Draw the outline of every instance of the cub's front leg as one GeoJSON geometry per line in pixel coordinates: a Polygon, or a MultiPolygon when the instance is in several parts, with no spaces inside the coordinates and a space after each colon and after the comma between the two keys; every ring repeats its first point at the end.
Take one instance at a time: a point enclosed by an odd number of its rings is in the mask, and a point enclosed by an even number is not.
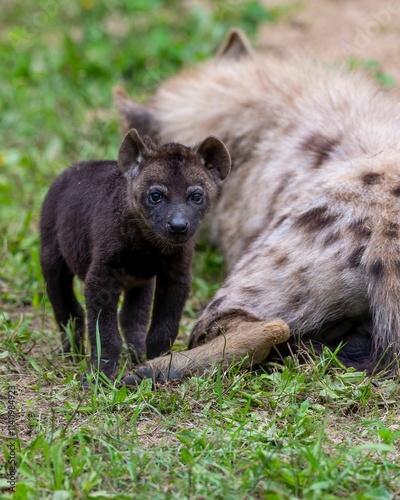
{"type": "Polygon", "coordinates": [[[122,283],[117,274],[113,273],[112,269],[102,267],[92,266],[89,271],[85,281],[85,296],[88,315],[88,330],[91,347],[91,358],[90,363],[95,368],[99,368],[108,378],[113,379],[122,348],[122,340],[118,328],[118,315],[117,313],[119,297],[122,290],[122,283]],[[98,342],[97,335],[99,336],[100,346],[100,352],[98,352],[97,346],[98,342]]]}
{"type": "Polygon", "coordinates": [[[182,254],[181,258],[167,258],[163,259],[163,265],[156,277],[156,285],[151,326],[146,339],[147,354],[147,358],[150,359],[157,357],[162,354],[169,352],[178,333],[179,324],[185,302],[189,294],[191,279],[191,260],[194,249],[186,249],[182,254]]]}
{"type": "Polygon", "coordinates": [[[120,325],[125,337],[132,360],[134,364],[138,364],[143,361],[146,355],[146,345],[147,331],[153,297],[154,283],[154,279],[146,281],[143,285],[125,290],[123,305],[119,314],[120,325]]]}

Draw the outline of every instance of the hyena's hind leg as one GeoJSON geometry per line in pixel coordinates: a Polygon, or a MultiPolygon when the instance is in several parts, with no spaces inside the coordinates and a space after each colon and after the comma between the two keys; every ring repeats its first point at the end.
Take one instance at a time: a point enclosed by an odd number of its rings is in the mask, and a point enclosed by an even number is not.
{"type": "Polygon", "coordinates": [[[295,357],[301,364],[308,363],[316,356],[321,356],[325,347],[329,348],[330,352],[336,352],[337,359],[346,367],[352,367],[359,371],[366,371],[368,375],[379,370],[379,367],[375,366],[371,361],[371,343],[370,338],[362,334],[356,334],[342,338],[340,342],[332,343],[328,343],[324,342],[320,339],[315,339],[304,337],[291,337],[286,343],[275,346],[268,357],[267,361],[271,362],[280,361],[287,357],[295,357]]]}
{"type": "Polygon", "coordinates": [[[69,269],[65,261],[56,248],[48,249],[42,247],[41,259],[41,263],[43,274],[47,287],[47,293],[53,308],[56,321],[60,329],[62,342],[62,350],[65,354],[76,353],[84,354],[84,346],[83,342],[85,326],[85,318],[83,308],[76,299],[73,288],[73,275],[69,269]],[[66,333],[68,326],[72,329],[74,346],[72,346],[66,333]]]}
{"type": "Polygon", "coordinates": [[[150,280],[140,287],[137,287],[125,290],[123,304],[119,315],[120,325],[124,335],[133,363],[137,364],[143,361],[146,354],[146,345],[147,329],[149,321],[150,310],[153,297],[154,285],[154,280],[150,280]]]}
{"type": "Polygon", "coordinates": [[[128,385],[135,385],[143,378],[151,378],[156,382],[162,383],[166,380],[187,377],[193,375],[199,375],[209,372],[215,367],[219,365],[225,370],[235,361],[239,362],[243,360],[242,368],[247,368],[253,365],[261,363],[268,355],[274,345],[287,341],[290,335],[288,325],[280,319],[263,320],[245,317],[241,314],[233,315],[218,319],[212,326],[211,339],[202,345],[198,344],[194,345],[192,349],[182,352],[173,352],[169,355],[156,358],[140,366],[137,370],[135,375],[129,375],[124,378],[124,382],[128,385]]]}

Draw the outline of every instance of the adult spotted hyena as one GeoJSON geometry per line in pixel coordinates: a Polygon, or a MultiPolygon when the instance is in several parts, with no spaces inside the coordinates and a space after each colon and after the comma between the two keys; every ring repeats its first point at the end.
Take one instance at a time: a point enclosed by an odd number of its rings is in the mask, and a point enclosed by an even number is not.
{"type": "MultiPolygon", "coordinates": [[[[285,323],[275,320],[269,326],[268,318],[280,318],[289,326],[292,345],[300,337],[303,341],[334,346],[344,343],[340,356],[345,363],[366,370],[383,369],[397,371],[400,348],[400,109],[397,101],[382,91],[364,75],[301,58],[284,61],[273,56],[254,54],[243,34],[234,29],[214,60],[185,71],[162,84],[147,107],[135,103],[120,91],[116,91],[116,98],[125,126],[139,126],[158,139],[194,143],[207,134],[217,135],[226,143],[233,161],[233,171],[223,188],[219,205],[213,213],[212,229],[227,262],[228,274],[223,285],[201,315],[191,335],[188,352],[172,358],[171,368],[182,374],[200,371],[214,361],[248,352],[258,363],[273,344],[286,340],[285,323]],[[225,331],[223,343],[217,336],[225,331]]],[[[170,359],[159,358],[137,371],[141,377],[152,371],[161,377],[170,359]]]]}

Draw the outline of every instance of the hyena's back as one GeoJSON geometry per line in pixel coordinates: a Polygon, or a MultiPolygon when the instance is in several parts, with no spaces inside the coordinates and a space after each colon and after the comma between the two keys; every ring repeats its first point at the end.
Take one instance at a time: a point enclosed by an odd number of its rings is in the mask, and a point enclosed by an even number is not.
{"type": "Polygon", "coordinates": [[[400,121],[397,102],[382,93],[363,76],[299,59],[285,62],[268,57],[253,56],[236,60],[221,58],[185,72],[162,85],[149,106],[159,135],[165,140],[196,142],[203,135],[214,134],[225,140],[233,159],[234,169],[223,189],[220,203],[213,215],[214,229],[228,264],[228,275],[224,284],[202,315],[192,334],[191,347],[213,336],[213,324],[223,325],[223,318],[232,311],[243,311],[261,318],[280,317],[288,323],[293,336],[299,335],[333,345],[343,340],[348,343],[346,360],[360,368],[374,366],[382,356],[388,365],[400,353],[400,121]]]}

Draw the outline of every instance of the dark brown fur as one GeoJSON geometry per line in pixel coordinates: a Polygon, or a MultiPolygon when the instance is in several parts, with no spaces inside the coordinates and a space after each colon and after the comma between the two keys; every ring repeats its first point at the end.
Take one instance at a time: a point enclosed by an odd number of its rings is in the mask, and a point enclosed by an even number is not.
{"type": "Polygon", "coordinates": [[[190,285],[190,270],[195,237],[201,221],[217,196],[220,183],[229,174],[230,158],[225,146],[214,137],[208,137],[196,149],[172,143],[157,147],[148,140],[143,142],[135,130],[131,130],[125,137],[119,150],[118,161],[92,161],[75,164],[60,175],[52,185],[44,201],[41,220],[41,263],[49,297],[62,335],[63,351],[68,352],[74,349],[83,352],[82,342],[84,334],[84,312],[75,297],[72,286],[74,274],[84,281],[92,365],[101,369],[108,377],[113,377],[121,351],[122,341],[118,330],[117,311],[120,294],[124,291],[124,301],[120,314],[120,323],[133,358],[137,362],[146,355],[150,359],[169,351],[176,337],[180,318],[190,285]],[[74,347],[70,345],[64,329],[70,324],[74,330],[74,347]],[[148,335],[147,329],[152,298],[155,287],[152,320],[148,335]],[[97,352],[96,335],[97,328],[100,336],[101,352],[97,352]]]}
{"type": "Polygon", "coordinates": [[[311,152],[314,158],[314,161],[311,168],[319,168],[327,161],[334,150],[338,145],[341,141],[339,139],[327,137],[319,133],[314,133],[307,138],[302,145],[305,153],[308,154],[311,152]]]}

